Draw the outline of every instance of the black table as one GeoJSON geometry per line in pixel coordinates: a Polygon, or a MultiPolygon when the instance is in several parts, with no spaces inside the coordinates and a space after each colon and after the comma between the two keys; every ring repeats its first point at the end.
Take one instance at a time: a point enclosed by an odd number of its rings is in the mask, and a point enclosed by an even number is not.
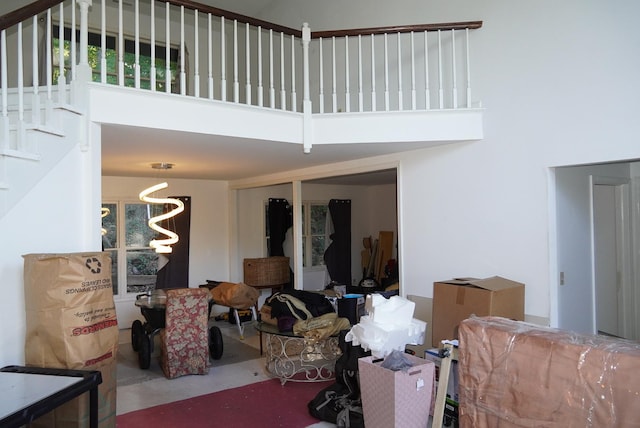
{"type": "Polygon", "coordinates": [[[0,401],[0,426],[4,428],[20,427],[30,422],[88,391],[89,392],[90,428],[98,428],[98,385],[102,383],[101,371],[90,371],[66,369],[57,369],[17,366],[6,366],[0,370],[0,389],[3,393],[3,397],[0,401]]]}

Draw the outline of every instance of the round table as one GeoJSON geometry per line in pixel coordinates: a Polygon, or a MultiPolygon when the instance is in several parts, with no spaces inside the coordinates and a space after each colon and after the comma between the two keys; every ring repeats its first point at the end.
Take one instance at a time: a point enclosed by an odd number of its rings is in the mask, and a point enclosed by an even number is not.
{"type": "Polygon", "coordinates": [[[266,340],[265,367],[268,373],[280,378],[282,385],[288,381],[305,382],[318,382],[331,380],[335,378],[335,363],[341,354],[337,336],[332,336],[328,338],[318,340],[306,338],[290,332],[280,332],[276,326],[263,322],[259,322],[254,326],[266,340]]]}

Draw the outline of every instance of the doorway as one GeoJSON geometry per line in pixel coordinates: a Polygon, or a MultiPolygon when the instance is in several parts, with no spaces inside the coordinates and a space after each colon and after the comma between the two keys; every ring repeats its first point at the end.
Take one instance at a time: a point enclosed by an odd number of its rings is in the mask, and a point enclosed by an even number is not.
{"type": "Polygon", "coordinates": [[[595,311],[595,329],[596,333],[630,339],[635,339],[634,323],[632,321],[634,314],[633,306],[627,303],[634,302],[634,290],[631,284],[630,266],[631,262],[631,226],[629,221],[630,213],[630,185],[628,180],[618,178],[592,177],[592,237],[593,259],[593,282],[595,311]]]}

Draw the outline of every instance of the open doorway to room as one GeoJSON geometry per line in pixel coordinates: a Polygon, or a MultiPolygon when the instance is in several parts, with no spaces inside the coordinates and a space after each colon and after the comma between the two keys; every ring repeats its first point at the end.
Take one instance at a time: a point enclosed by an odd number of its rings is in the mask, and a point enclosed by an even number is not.
{"type": "MultiPolygon", "coordinates": [[[[302,200],[312,199],[329,202],[333,200],[350,201],[350,254],[343,259],[334,260],[334,263],[349,264],[340,267],[350,272],[350,281],[348,285],[355,287],[374,287],[381,289],[398,283],[398,229],[397,174],[396,168],[308,180],[302,183],[302,200]]],[[[338,279],[331,277],[331,267],[326,265],[305,267],[304,288],[308,290],[316,289],[338,279]]],[[[329,237],[333,231],[330,217],[324,234],[329,237]]],[[[325,239],[325,247],[331,245],[331,239],[325,239]]]]}
{"type": "MultiPolygon", "coordinates": [[[[331,200],[350,201],[350,241],[349,254],[343,259],[349,272],[349,285],[359,285],[363,278],[362,260],[363,238],[370,237],[374,240],[378,239],[380,231],[388,232],[392,239],[390,255],[382,267],[383,273],[388,261],[392,259],[398,264],[398,232],[397,169],[392,168],[347,174],[338,176],[311,178],[300,182],[300,197],[302,205],[302,268],[303,274],[301,278],[302,288],[306,290],[316,290],[323,289],[333,280],[326,267],[323,254],[331,243],[332,226],[330,216],[320,218],[312,213],[329,213],[328,207],[331,200]]],[[[270,198],[283,198],[293,205],[294,183],[276,184],[237,190],[238,229],[238,259],[268,256],[268,235],[265,209],[270,198]]],[[[291,258],[291,268],[295,271],[293,256],[297,243],[293,242],[293,228],[288,232],[284,244],[285,255],[291,258]]],[[[391,273],[397,275],[397,269],[391,273]]]]}
{"type": "Polygon", "coordinates": [[[558,327],[580,332],[605,334],[636,340],[640,339],[640,261],[637,256],[640,245],[640,213],[637,208],[640,198],[640,161],[562,167],[555,170],[556,186],[556,211],[558,270],[558,311],[558,327]]]}

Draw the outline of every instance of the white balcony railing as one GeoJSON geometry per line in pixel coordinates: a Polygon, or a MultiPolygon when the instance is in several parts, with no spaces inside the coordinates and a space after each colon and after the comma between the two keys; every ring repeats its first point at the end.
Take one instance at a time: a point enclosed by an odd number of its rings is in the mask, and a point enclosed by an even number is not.
{"type": "Polygon", "coordinates": [[[472,98],[470,55],[470,30],[481,27],[481,22],[456,23],[312,33],[306,24],[296,30],[184,0],[92,0],[65,0],[34,16],[2,30],[0,52],[1,127],[4,134],[9,125],[9,111],[16,110],[14,122],[46,122],[47,111],[53,103],[77,104],[73,91],[68,95],[71,84],[89,80],[106,85],[129,86],[137,90],[164,91],[187,96],[311,114],[350,112],[468,109],[478,105],[472,98]],[[24,96],[31,98],[28,117],[24,104],[24,96]],[[67,40],[67,49],[57,49],[59,40],[67,40]]]}

